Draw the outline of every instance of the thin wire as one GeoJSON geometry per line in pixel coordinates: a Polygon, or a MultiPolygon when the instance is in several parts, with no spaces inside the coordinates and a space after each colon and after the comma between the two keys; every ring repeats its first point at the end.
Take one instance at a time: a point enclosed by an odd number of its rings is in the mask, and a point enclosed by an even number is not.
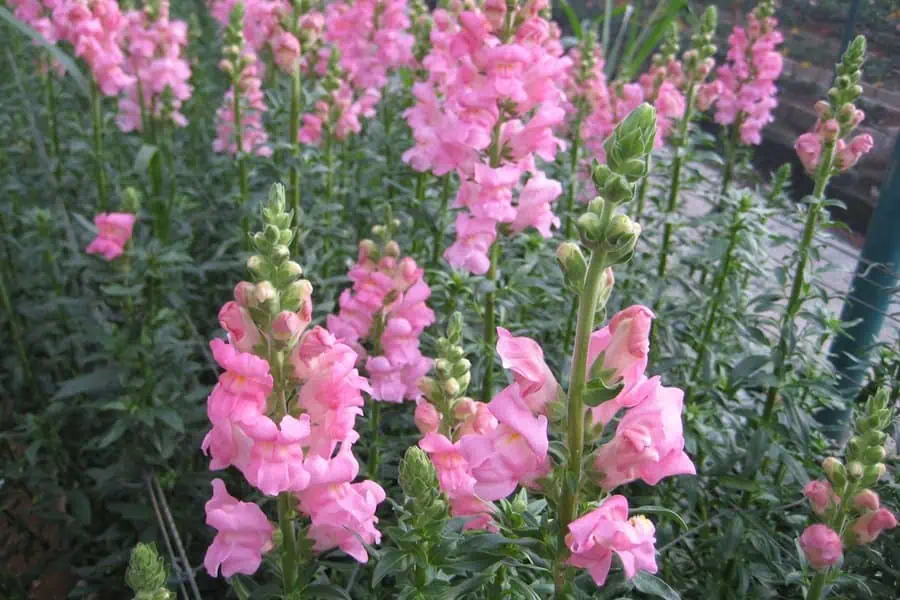
{"type": "Polygon", "coordinates": [[[145,481],[154,511],[170,560],[178,575],[179,583],[179,587],[183,595],[186,600],[192,600],[184,584],[184,577],[182,574],[182,568],[175,555],[171,542],[166,525],[162,517],[158,503],[152,486],[149,477],[145,477],[145,481]]]}
{"type": "Polygon", "coordinates": [[[152,481],[158,494],[163,509],[163,513],[170,528],[175,542],[175,546],[186,568],[186,573],[192,590],[196,596],[197,600],[202,600],[202,597],[197,586],[193,571],[185,551],[176,525],[168,505],[165,495],[157,478],[154,473],[152,477],[152,481]]]}

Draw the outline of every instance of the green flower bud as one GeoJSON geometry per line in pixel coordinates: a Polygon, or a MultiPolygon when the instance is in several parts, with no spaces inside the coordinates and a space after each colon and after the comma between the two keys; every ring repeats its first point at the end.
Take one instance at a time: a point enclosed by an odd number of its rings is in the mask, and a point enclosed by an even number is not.
{"type": "Polygon", "coordinates": [[[861,462],[857,461],[853,461],[849,463],[847,470],[850,479],[855,481],[863,478],[864,474],[864,467],[861,462]]]}
{"type": "Polygon", "coordinates": [[[582,241],[587,247],[593,247],[603,239],[604,229],[604,225],[601,217],[592,212],[588,212],[581,215],[576,222],[582,241]]]}
{"type": "Polygon", "coordinates": [[[290,257],[290,251],[288,247],[284,245],[278,244],[272,248],[271,254],[272,262],[276,265],[280,265],[285,263],[290,257]]]}
{"type": "Polygon", "coordinates": [[[457,362],[464,358],[465,354],[464,349],[459,346],[452,346],[447,349],[446,354],[449,361],[457,362]]]}
{"type": "Polygon", "coordinates": [[[870,465],[882,462],[886,456],[886,452],[884,447],[878,446],[868,448],[865,452],[863,459],[866,464],[870,465]]]}
{"type": "MultiPolygon", "coordinates": [[[[589,211],[599,216],[604,213],[606,205],[606,201],[601,195],[591,200],[588,207],[589,211]]],[[[610,176],[614,175],[608,169],[604,164],[599,167],[607,170],[610,176]]],[[[601,183],[597,184],[599,188],[605,184],[606,178],[604,178],[601,183]]]]}
{"type": "Polygon", "coordinates": [[[467,372],[462,375],[455,378],[458,384],[460,389],[460,394],[464,394],[468,388],[470,384],[471,380],[471,372],[467,372]]]}
{"type": "Polygon", "coordinates": [[[421,514],[431,510],[438,503],[443,504],[440,494],[440,489],[436,471],[431,461],[426,453],[416,446],[410,446],[405,453],[399,467],[399,484],[406,497],[410,500],[414,513],[421,514]]]}
{"type": "Polygon", "coordinates": [[[139,213],[141,206],[141,195],[137,190],[131,187],[127,187],[123,192],[122,203],[123,209],[127,212],[134,214],[139,213]]]}
{"type": "Polygon", "coordinates": [[[155,592],[164,587],[167,579],[167,569],[164,561],[159,555],[154,544],[138,543],[132,551],[126,574],[126,583],[135,593],[148,592],[155,592]]]}
{"type": "Polygon", "coordinates": [[[448,325],[447,332],[447,339],[453,344],[458,344],[462,338],[463,322],[461,313],[456,312],[451,315],[448,325]]]}
{"type": "Polygon", "coordinates": [[[452,398],[459,394],[461,390],[461,386],[459,384],[456,380],[451,378],[445,381],[443,385],[443,391],[448,397],[452,398]]]}
{"type": "Polygon", "coordinates": [[[462,358],[453,364],[451,371],[451,377],[460,377],[469,372],[471,368],[471,363],[468,359],[462,358]]]}
{"type": "Polygon", "coordinates": [[[837,457],[828,457],[822,462],[822,467],[828,477],[831,478],[836,474],[841,475],[845,475],[846,473],[844,466],[837,457]]]}
{"type": "Polygon", "coordinates": [[[258,255],[251,255],[247,262],[247,268],[255,274],[260,275],[268,268],[268,263],[262,256],[258,255]]]}
{"type": "Polygon", "coordinates": [[[581,293],[584,283],[587,267],[585,258],[578,244],[571,242],[563,242],[557,249],[556,257],[565,278],[566,284],[577,293],[581,293]]]}
{"type": "MultiPolygon", "coordinates": [[[[648,104],[643,103],[632,111],[615,129],[603,146],[607,155],[607,163],[610,169],[627,177],[633,183],[637,180],[628,173],[634,173],[634,166],[624,169],[626,162],[632,160],[641,160],[652,151],[657,129],[656,110],[648,104]]],[[[643,175],[637,175],[638,179],[643,175]]]]}
{"type": "Polygon", "coordinates": [[[618,257],[622,260],[626,260],[633,251],[641,232],[641,226],[630,219],[627,215],[622,214],[618,214],[613,217],[610,223],[607,234],[607,240],[610,246],[614,248],[618,257]]]}
{"type": "Polygon", "coordinates": [[[436,400],[442,398],[442,393],[439,385],[432,377],[421,377],[418,382],[418,387],[426,398],[430,400],[436,400]]]}
{"type": "Polygon", "coordinates": [[[286,310],[294,312],[304,305],[311,296],[313,291],[311,283],[307,280],[298,280],[287,286],[281,297],[281,306],[282,310],[286,310]]]}
{"type": "Polygon", "coordinates": [[[383,251],[384,255],[390,257],[395,258],[399,256],[401,252],[400,248],[396,241],[391,240],[385,246],[383,251]]]}

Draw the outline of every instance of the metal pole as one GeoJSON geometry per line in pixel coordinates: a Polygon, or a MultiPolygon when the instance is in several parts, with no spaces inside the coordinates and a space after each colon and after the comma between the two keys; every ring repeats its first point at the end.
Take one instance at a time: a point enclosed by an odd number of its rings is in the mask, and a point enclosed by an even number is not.
{"type": "MultiPolygon", "coordinates": [[[[835,339],[830,350],[830,359],[837,373],[837,385],[840,396],[850,403],[857,396],[867,369],[872,346],[876,342],[900,275],[900,135],[898,135],[893,148],[892,166],[882,186],[878,200],[870,220],[866,239],[849,292],[841,313],[841,323],[858,323],[846,326],[846,334],[835,339]]],[[[820,411],[816,416],[826,433],[834,439],[842,439],[846,434],[852,408],[851,404],[844,410],[828,409],[820,411]]]]}

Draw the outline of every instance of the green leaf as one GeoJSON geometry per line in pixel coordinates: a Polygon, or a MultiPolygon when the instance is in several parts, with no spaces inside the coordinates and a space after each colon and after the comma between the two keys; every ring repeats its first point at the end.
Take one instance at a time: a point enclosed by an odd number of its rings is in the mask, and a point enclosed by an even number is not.
{"type": "Polygon", "coordinates": [[[676,512],[670,509],[660,506],[652,505],[648,505],[631,509],[630,512],[636,514],[655,514],[669,517],[678,522],[682,529],[686,529],[688,528],[687,524],[683,518],[676,512]]]}
{"type": "Polygon", "coordinates": [[[583,401],[586,406],[595,407],[606,401],[611,400],[618,396],[624,388],[624,383],[622,382],[611,388],[606,385],[601,378],[597,377],[590,380],[585,388],[583,396],[583,401]]]}
{"type": "Polygon", "coordinates": [[[121,419],[116,421],[99,442],[97,447],[100,449],[106,448],[120,439],[126,432],[128,428],[127,420],[121,419]]]}
{"type": "Polygon", "coordinates": [[[87,99],[90,95],[89,84],[75,62],[56,45],[49,42],[38,32],[26,24],[20,21],[4,6],[0,6],[0,19],[9,23],[15,28],[41,46],[51,55],[53,59],[61,64],[66,69],[66,74],[74,80],[78,88],[87,99]]]}
{"type": "Polygon", "coordinates": [[[143,173],[147,172],[153,159],[159,149],[155,145],[143,144],[141,147],[135,159],[134,166],[134,170],[139,173],[143,173]]]}
{"type": "Polygon", "coordinates": [[[680,595],[666,583],[659,578],[645,571],[638,571],[632,582],[637,590],[645,594],[668,600],[681,600],[680,595]]]}
{"type": "Polygon", "coordinates": [[[386,576],[392,573],[395,567],[401,563],[407,557],[404,552],[397,550],[392,550],[385,553],[379,557],[372,577],[372,588],[374,589],[382,580],[386,576]]]}
{"type": "Polygon", "coordinates": [[[118,388],[118,372],[115,368],[101,368],[90,373],[78,376],[63,383],[52,398],[58,400],[68,398],[82,394],[93,394],[118,388]]]}
{"type": "Polygon", "coordinates": [[[726,476],[719,478],[719,482],[722,486],[745,491],[754,492],[759,491],[759,485],[757,482],[732,476],[726,476]]]}
{"type": "Polygon", "coordinates": [[[732,385],[753,375],[769,362],[771,356],[767,355],[752,355],[744,358],[737,363],[732,370],[731,375],[731,381],[732,385]]]}
{"type": "Polygon", "coordinates": [[[92,517],[91,505],[89,500],[85,493],[78,489],[74,489],[69,491],[67,495],[71,508],[71,515],[84,526],[90,525],[92,517]]]}
{"type": "Polygon", "coordinates": [[[183,420],[179,414],[172,408],[159,409],[155,414],[155,418],[163,422],[171,428],[180,433],[184,433],[185,429],[183,420]]]}
{"type": "Polygon", "coordinates": [[[351,596],[341,588],[334,585],[329,584],[318,583],[306,587],[304,597],[320,599],[352,600],[351,596]]]}
{"type": "Polygon", "coordinates": [[[571,5],[565,0],[560,0],[559,4],[566,16],[572,30],[572,31],[579,40],[583,40],[583,31],[581,23],[577,15],[571,5]]]}

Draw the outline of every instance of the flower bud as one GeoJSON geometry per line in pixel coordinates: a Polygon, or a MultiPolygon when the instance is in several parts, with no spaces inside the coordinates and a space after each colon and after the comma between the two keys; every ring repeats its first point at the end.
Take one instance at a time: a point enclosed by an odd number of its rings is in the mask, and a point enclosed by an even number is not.
{"type": "Polygon", "coordinates": [[[443,387],[444,393],[449,397],[454,397],[460,393],[460,385],[456,380],[451,378],[444,382],[443,387]]]}
{"type": "Polygon", "coordinates": [[[259,255],[252,255],[248,258],[247,265],[248,269],[253,272],[258,274],[262,272],[265,268],[267,264],[263,257],[259,255]]]}
{"type": "Polygon", "coordinates": [[[287,261],[290,257],[290,251],[288,247],[284,245],[280,244],[276,244],[272,249],[271,255],[274,263],[277,265],[280,265],[287,261]]]}
{"type": "Polygon", "coordinates": [[[850,480],[857,480],[862,479],[865,473],[863,465],[858,461],[853,461],[849,463],[847,470],[850,480]]]}
{"type": "Polygon", "coordinates": [[[883,477],[887,470],[885,464],[881,463],[876,463],[876,464],[866,467],[864,471],[864,478],[867,485],[873,485],[883,477]]]}
{"type": "Polygon", "coordinates": [[[301,265],[294,261],[287,261],[282,267],[285,273],[291,277],[294,278],[301,276],[303,272],[301,265]]]}
{"type": "Polygon", "coordinates": [[[462,375],[455,378],[458,384],[460,389],[460,393],[465,393],[471,381],[471,372],[467,372],[462,375]]]}
{"type": "Polygon", "coordinates": [[[607,234],[607,239],[610,245],[614,247],[619,253],[620,260],[630,255],[636,244],[642,230],[640,225],[631,220],[627,215],[621,214],[616,214],[611,221],[607,234]]]}
{"type": "Polygon", "coordinates": [[[462,358],[456,361],[452,366],[451,371],[451,377],[460,377],[469,372],[471,368],[471,363],[468,359],[462,358]]]}
{"type": "Polygon", "coordinates": [[[390,257],[395,258],[399,257],[401,251],[399,245],[395,240],[390,240],[385,246],[383,251],[384,255],[390,257]]]}
{"type": "Polygon", "coordinates": [[[834,142],[839,134],[840,132],[840,126],[838,122],[834,119],[829,119],[823,124],[822,129],[823,137],[826,142],[834,142]]]}
{"type": "Polygon", "coordinates": [[[262,304],[273,301],[277,296],[277,292],[273,285],[268,281],[263,281],[255,286],[254,293],[257,303],[262,304]]]}
{"type": "Polygon", "coordinates": [[[255,287],[251,282],[241,281],[235,286],[234,293],[234,297],[236,302],[243,307],[247,308],[255,305],[255,295],[254,293],[255,287]]]}
{"type": "Polygon", "coordinates": [[[583,287],[587,269],[586,260],[578,244],[571,242],[564,242],[558,247],[556,255],[559,264],[565,278],[566,284],[579,294],[583,287]]]}
{"type": "Polygon", "coordinates": [[[856,495],[853,501],[854,506],[858,509],[872,511],[877,510],[880,506],[880,500],[877,493],[870,489],[866,489],[856,495]]]}
{"type": "Polygon", "coordinates": [[[414,420],[417,427],[422,435],[437,431],[442,419],[441,415],[432,403],[420,398],[417,402],[414,416],[414,420]]]}
{"type": "Polygon", "coordinates": [[[307,280],[298,280],[290,284],[282,294],[281,301],[281,307],[286,310],[297,311],[303,307],[310,303],[313,290],[311,283],[307,280]]]}
{"type": "Polygon", "coordinates": [[[603,222],[600,216],[592,212],[588,212],[581,215],[576,222],[582,241],[586,245],[590,247],[600,241],[601,241],[604,233],[603,222]]]}
{"type": "Polygon", "coordinates": [[[138,543],[132,551],[126,574],[126,583],[136,593],[154,593],[165,586],[167,578],[167,569],[164,561],[159,555],[154,544],[138,543]]]}
{"type": "Polygon", "coordinates": [[[882,462],[886,456],[886,452],[883,446],[874,446],[876,447],[871,447],[866,450],[863,457],[865,463],[870,465],[882,462]]]}
{"type": "Polygon", "coordinates": [[[465,397],[460,399],[454,404],[453,409],[454,418],[460,421],[463,421],[475,415],[476,413],[477,406],[474,400],[470,398],[465,397]]]}
{"type": "Polygon", "coordinates": [[[272,323],[272,332],[276,340],[283,341],[288,341],[292,339],[302,331],[303,327],[303,321],[295,312],[287,311],[281,311],[275,318],[272,323]]]}
{"type": "Polygon", "coordinates": [[[430,377],[421,377],[416,385],[426,398],[433,400],[441,397],[440,389],[436,381],[430,377]]]}
{"type": "Polygon", "coordinates": [[[831,107],[829,103],[823,100],[818,100],[815,105],[815,110],[820,119],[828,119],[830,115],[831,107]]]}
{"type": "Polygon", "coordinates": [[[415,510],[423,512],[429,510],[440,497],[440,489],[436,471],[427,454],[417,446],[412,446],[406,450],[399,468],[399,484],[406,497],[410,499],[415,510]]]}

